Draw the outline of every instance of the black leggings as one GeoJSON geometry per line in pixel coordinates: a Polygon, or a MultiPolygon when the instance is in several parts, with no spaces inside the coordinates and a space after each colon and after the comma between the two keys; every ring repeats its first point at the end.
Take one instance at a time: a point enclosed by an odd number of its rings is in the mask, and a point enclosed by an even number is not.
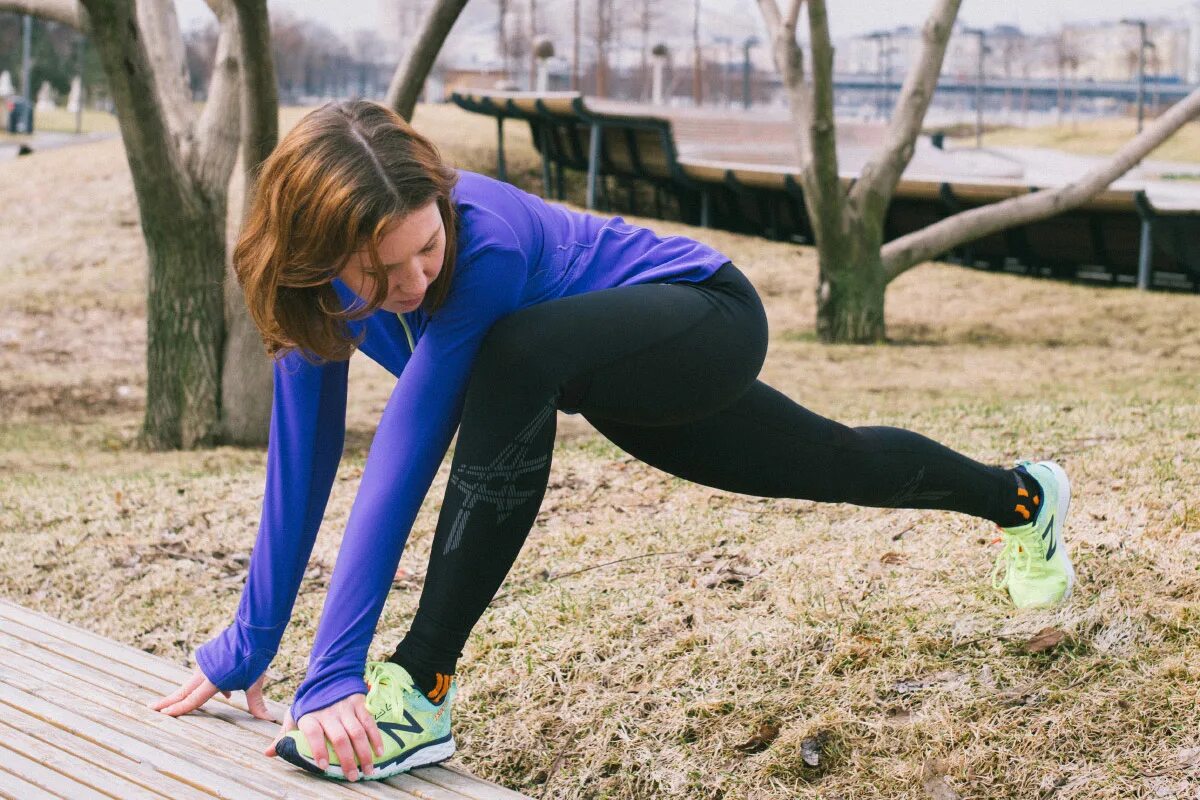
{"type": "Polygon", "coordinates": [[[656,283],[617,287],[548,301],[518,311],[497,322],[486,336],[473,369],[419,607],[410,630],[392,658],[401,663],[451,674],[468,636],[514,563],[538,512],[547,485],[556,431],[556,412],[579,413],[618,447],[652,466],[694,482],[733,492],[880,507],[947,509],[999,521],[1016,489],[1011,470],[980,464],[917,433],[881,426],[851,428],[812,413],[757,379],[767,351],[767,317],[752,284],[732,263],[727,263],[701,283],[656,283]]]}

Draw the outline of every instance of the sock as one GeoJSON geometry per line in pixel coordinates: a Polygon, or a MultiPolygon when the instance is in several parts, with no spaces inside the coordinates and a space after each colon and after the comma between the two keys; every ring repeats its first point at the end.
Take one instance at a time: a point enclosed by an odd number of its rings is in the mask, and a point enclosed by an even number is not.
{"type": "Polygon", "coordinates": [[[438,704],[444,699],[449,688],[453,674],[440,672],[405,663],[402,657],[398,652],[387,658],[389,662],[398,664],[409,673],[418,689],[434,704],[438,704]]]}
{"type": "Polygon", "coordinates": [[[1043,491],[1041,486],[1037,481],[1023,466],[1019,466],[1009,471],[1013,478],[1014,488],[1011,505],[1006,507],[1004,518],[995,522],[1002,527],[1013,527],[1027,524],[1036,520],[1041,508],[1043,499],[1043,491]]]}

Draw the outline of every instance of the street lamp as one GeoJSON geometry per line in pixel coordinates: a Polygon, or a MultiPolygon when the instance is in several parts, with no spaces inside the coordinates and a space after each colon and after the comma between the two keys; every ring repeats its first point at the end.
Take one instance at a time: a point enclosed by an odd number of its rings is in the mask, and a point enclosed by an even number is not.
{"type": "Polygon", "coordinates": [[[751,104],[751,92],[750,81],[751,77],[750,48],[758,45],[761,41],[755,36],[750,36],[742,43],[743,53],[743,107],[748,109],[751,104]]]}
{"type": "Polygon", "coordinates": [[[1144,112],[1145,53],[1147,46],[1147,24],[1144,19],[1124,18],[1120,21],[1123,24],[1137,26],[1139,30],[1138,63],[1138,72],[1136,100],[1137,104],[1137,132],[1141,133],[1143,126],[1144,112]]]}
{"type": "Polygon", "coordinates": [[[988,50],[986,46],[986,31],[979,28],[963,28],[964,35],[978,36],[976,89],[975,94],[976,116],[976,147],[980,148],[982,144],[983,114],[984,64],[984,59],[988,50]]]}
{"type": "Polygon", "coordinates": [[[891,56],[895,49],[891,46],[892,38],[891,32],[885,31],[878,31],[868,34],[867,38],[875,41],[877,45],[877,77],[880,87],[880,91],[876,101],[877,111],[880,115],[885,116],[890,94],[888,83],[890,82],[891,66],[891,56]],[[886,60],[886,74],[884,65],[886,60]]]}

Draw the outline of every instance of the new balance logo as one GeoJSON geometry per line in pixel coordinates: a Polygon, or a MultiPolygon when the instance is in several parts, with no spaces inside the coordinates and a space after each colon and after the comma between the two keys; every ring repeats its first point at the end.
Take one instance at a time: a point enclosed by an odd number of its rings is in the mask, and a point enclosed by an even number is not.
{"type": "Polygon", "coordinates": [[[1053,535],[1054,516],[1051,516],[1045,529],[1042,535],[1043,540],[1049,536],[1049,546],[1048,546],[1045,559],[1050,560],[1056,552],[1056,541],[1053,535]]]}
{"type": "Polygon", "coordinates": [[[390,736],[400,747],[404,747],[405,743],[398,734],[398,732],[406,732],[418,734],[424,730],[406,708],[403,715],[407,723],[377,722],[377,727],[383,732],[390,736]]]}

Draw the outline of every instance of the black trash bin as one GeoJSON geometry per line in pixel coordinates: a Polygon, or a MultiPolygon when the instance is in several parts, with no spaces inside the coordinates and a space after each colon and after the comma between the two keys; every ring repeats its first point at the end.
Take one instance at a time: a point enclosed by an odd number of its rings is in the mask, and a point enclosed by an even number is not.
{"type": "Polygon", "coordinates": [[[7,132],[12,133],[33,133],[33,105],[23,97],[17,96],[10,101],[7,122],[7,132]]]}

